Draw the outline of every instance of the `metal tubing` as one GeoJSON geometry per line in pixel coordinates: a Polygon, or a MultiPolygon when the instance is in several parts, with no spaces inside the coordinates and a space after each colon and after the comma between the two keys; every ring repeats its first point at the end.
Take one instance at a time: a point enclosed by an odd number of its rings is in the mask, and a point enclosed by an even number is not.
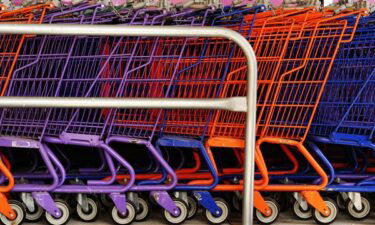
{"type": "MultiPolygon", "coordinates": [[[[243,224],[247,225],[253,223],[253,194],[254,168],[255,130],[256,119],[257,69],[256,58],[253,49],[245,38],[237,32],[221,27],[204,27],[154,26],[150,27],[146,26],[125,26],[101,25],[84,25],[62,24],[0,24],[0,33],[13,34],[54,35],[82,35],[105,36],[138,36],[161,37],[206,37],[225,38],[231,40],[235,43],[242,49],[247,60],[247,75],[248,77],[246,106],[247,112],[246,127],[245,170],[243,212],[243,224]]],[[[237,108],[237,102],[233,108],[233,102],[225,99],[196,100],[173,99],[169,100],[133,99],[134,100],[125,99],[110,101],[99,99],[85,99],[86,102],[95,102],[96,107],[101,108],[129,108],[129,107],[142,108],[209,108],[233,110],[237,108]],[[225,108],[220,104],[225,102],[225,108]]],[[[58,107],[62,105],[65,107],[77,107],[76,102],[71,100],[40,98],[35,98],[29,99],[24,97],[18,98],[0,97],[0,107],[48,107],[58,107]]],[[[85,107],[80,103],[79,107],[85,107]]],[[[243,104],[238,107],[242,109],[243,104]]]]}
{"type": "Polygon", "coordinates": [[[150,109],[154,108],[171,109],[217,109],[241,112],[246,112],[246,97],[235,97],[224,99],[190,99],[156,98],[95,98],[73,97],[0,97],[0,107],[5,108],[49,108],[53,105],[54,108],[146,108],[150,109]]]}

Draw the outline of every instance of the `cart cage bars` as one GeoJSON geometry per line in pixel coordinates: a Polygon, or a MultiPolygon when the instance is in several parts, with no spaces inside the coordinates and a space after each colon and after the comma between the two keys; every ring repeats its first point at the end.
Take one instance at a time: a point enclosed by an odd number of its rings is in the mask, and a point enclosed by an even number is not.
{"type": "MultiPolygon", "coordinates": [[[[7,91],[7,96],[86,97],[160,97],[156,91],[161,93],[159,89],[154,89],[153,84],[159,82],[159,78],[149,74],[150,69],[159,63],[158,58],[178,57],[189,54],[183,51],[188,40],[198,40],[193,38],[165,38],[82,36],[37,36],[27,41],[16,67],[11,84],[7,91]]],[[[41,138],[45,135],[58,136],[65,132],[86,135],[125,135],[130,137],[147,138],[152,138],[157,121],[145,118],[147,110],[133,109],[118,110],[84,109],[8,109],[1,112],[1,131],[3,135],[19,136],[31,138],[41,138]],[[129,115],[137,117],[138,125],[142,121],[148,122],[142,126],[135,127],[131,124],[117,124],[113,121],[114,115],[129,115]]],[[[176,13],[166,13],[161,10],[142,9],[128,16],[129,25],[137,24],[146,25],[169,25],[201,26],[206,23],[205,19],[213,11],[210,9],[193,12],[189,10],[176,13]]],[[[81,5],[73,9],[60,12],[54,12],[46,16],[44,23],[52,23],[56,21],[70,23],[77,23],[77,18],[71,19],[71,15],[78,15],[79,23],[102,23],[103,14],[108,16],[108,12],[101,12],[101,7],[96,5],[81,5]],[[89,9],[91,13],[86,13],[89,9]]],[[[164,67],[169,70],[173,69],[177,70],[177,66],[172,64],[170,68],[164,67]]],[[[170,78],[166,77],[163,82],[170,78]]]]}
{"type": "MultiPolygon", "coordinates": [[[[268,12],[259,12],[246,15],[239,19],[238,14],[213,20],[215,25],[229,24],[230,28],[237,31],[247,38],[254,48],[257,58],[259,73],[258,81],[257,130],[257,137],[276,137],[304,141],[331,67],[340,43],[350,41],[361,13],[360,11],[340,15],[327,19],[324,14],[308,9],[306,10],[296,10],[271,17],[268,12]],[[355,17],[355,23],[349,26],[345,18],[355,17]]],[[[211,42],[213,45],[206,45],[197,58],[194,65],[183,69],[174,79],[169,97],[180,97],[199,98],[203,96],[226,98],[224,97],[242,96],[246,95],[245,62],[240,52],[227,42],[211,42]],[[213,62],[224,64],[219,69],[229,72],[214,80],[205,71],[215,70],[212,66],[213,62]],[[212,58],[219,52],[221,57],[212,58]]],[[[225,111],[170,110],[165,112],[162,131],[173,135],[222,137],[244,138],[244,128],[245,114],[225,111]]],[[[175,62],[179,64],[195,60],[190,58],[185,60],[181,59],[175,62]]],[[[165,59],[164,63],[168,63],[165,59]]]]}
{"type": "Polygon", "coordinates": [[[374,21],[375,23],[375,16],[373,15],[361,19],[353,41],[349,43],[342,45],[336,59],[329,79],[321,101],[317,110],[317,114],[313,122],[310,134],[329,138],[334,142],[358,142],[357,144],[363,143],[363,147],[374,141],[375,123],[375,96],[374,92],[375,84],[375,37],[372,35],[375,30],[374,21]]]}
{"type": "MultiPolygon", "coordinates": [[[[0,37],[0,96],[3,96],[5,93],[10,80],[18,57],[26,36],[22,35],[2,34],[0,37]]],[[[0,24],[7,23],[32,24],[30,23],[41,23],[40,19],[45,15],[47,9],[51,7],[50,5],[42,4],[43,5],[38,5],[24,8],[19,10],[9,11],[0,11],[0,24]],[[33,13],[37,13],[42,16],[39,18],[35,18],[33,13]]]]}

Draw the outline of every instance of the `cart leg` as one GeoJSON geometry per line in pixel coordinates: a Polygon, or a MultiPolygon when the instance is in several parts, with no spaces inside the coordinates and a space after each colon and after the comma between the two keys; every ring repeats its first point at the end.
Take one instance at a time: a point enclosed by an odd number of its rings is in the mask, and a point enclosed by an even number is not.
{"type": "Polygon", "coordinates": [[[180,213],[179,209],[173,201],[169,194],[167,192],[163,191],[154,191],[150,193],[151,195],[155,200],[158,204],[170,213],[175,216],[178,216],[180,213]]]}
{"type": "Polygon", "coordinates": [[[56,218],[57,218],[61,217],[62,213],[51,196],[48,192],[33,192],[32,195],[35,200],[40,207],[41,207],[47,212],[56,218]]]}
{"type": "Polygon", "coordinates": [[[111,192],[110,197],[115,205],[117,209],[120,214],[125,215],[126,215],[126,209],[127,211],[126,204],[126,195],[124,194],[116,193],[112,193],[111,192]]]}
{"type": "Polygon", "coordinates": [[[308,203],[310,205],[314,208],[316,209],[322,214],[326,216],[330,215],[330,211],[326,204],[321,196],[318,191],[301,191],[301,194],[305,199],[308,203]]]}
{"type": "Polygon", "coordinates": [[[0,213],[7,217],[10,220],[14,220],[16,218],[16,214],[12,208],[10,206],[8,202],[8,200],[4,193],[0,193],[0,213]]]}
{"type": "Polygon", "coordinates": [[[270,216],[271,212],[271,210],[270,208],[259,191],[254,191],[254,208],[255,208],[259,211],[265,216],[270,216]]]}
{"type": "Polygon", "coordinates": [[[195,197],[198,201],[200,205],[201,205],[208,210],[214,215],[216,216],[220,216],[222,212],[222,211],[217,205],[211,194],[207,191],[194,191],[194,195],[195,197]]]}

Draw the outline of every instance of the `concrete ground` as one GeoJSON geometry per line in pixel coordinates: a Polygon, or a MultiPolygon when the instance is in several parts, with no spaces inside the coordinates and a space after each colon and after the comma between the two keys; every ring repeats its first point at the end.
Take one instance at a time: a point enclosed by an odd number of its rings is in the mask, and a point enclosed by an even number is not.
{"type": "MultiPolygon", "coordinates": [[[[342,212],[333,224],[336,225],[375,225],[375,213],[371,213],[373,214],[367,219],[362,221],[356,221],[352,220],[342,212]]],[[[298,225],[302,224],[306,225],[311,224],[317,225],[313,220],[303,221],[299,221],[294,218],[292,212],[283,212],[278,219],[276,225],[283,225],[294,224],[298,225]]],[[[73,218],[71,220],[67,225],[110,225],[114,224],[109,216],[109,213],[102,211],[101,215],[97,221],[92,223],[85,223],[73,218]]],[[[154,210],[152,216],[147,221],[143,222],[134,222],[133,225],[161,225],[166,224],[161,216],[161,212],[154,210]]],[[[205,220],[202,213],[199,213],[194,219],[186,221],[184,224],[189,225],[197,225],[208,224],[205,220]]],[[[235,225],[239,225],[241,220],[241,214],[232,214],[231,219],[228,224],[235,225]]],[[[33,225],[48,224],[43,220],[38,223],[31,224],[29,223],[24,223],[27,225],[33,225]]]]}

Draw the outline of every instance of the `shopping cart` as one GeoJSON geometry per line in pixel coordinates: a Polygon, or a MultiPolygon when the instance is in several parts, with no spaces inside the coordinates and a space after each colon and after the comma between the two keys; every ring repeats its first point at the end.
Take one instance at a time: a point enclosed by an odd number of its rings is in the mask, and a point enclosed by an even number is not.
{"type": "MultiPolygon", "coordinates": [[[[113,88],[113,86],[103,87],[103,95],[108,96],[145,97],[167,97],[172,90],[174,78],[179,76],[180,71],[197,64],[195,57],[201,50],[206,48],[204,44],[214,46],[217,42],[216,40],[186,39],[169,39],[165,40],[161,39],[152,51],[155,52],[153,58],[148,59],[142,68],[137,67],[134,71],[128,72],[123,76],[126,82],[120,84],[120,88],[113,88]],[[110,90],[119,90],[115,93],[111,93],[110,90]]],[[[119,142],[135,142],[139,144],[150,144],[154,136],[160,129],[165,112],[160,110],[132,110],[114,110],[107,116],[112,121],[110,125],[108,143],[119,142]],[[148,138],[147,142],[138,139],[148,138]],[[119,135],[128,137],[118,137],[119,135]]],[[[207,16],[211,13],[212,9],[205,9],[182,15],[176,14],[174,21],[180,25],[189,22],[191,26],[200,26],[206,23],[207,16]]],[[[192,214],[187,215],[187,196],[176,192],[174,203],[185,213],[177,217],[168,219],[176,223],[182,222],[187,217],[193,216],[192,214]]],[[[138,183],[146,184],[159,183],[167,181],[167,174],[157,175],[149,172],[145,175],[137,175],[136,179],[142,181],[138,183]]],[[[199,152],[206,162],[213,176],[217,176],[214,168],[206,152],[201,148],[199,152]]],[[[218,65],[217,69],[211,72],[217,76],[221,74],[221,63],[226,63],[226,61],[220,62],[213,61],[211,66],[218,65]]],[[[210,190],[215,185],[201,185],[192,187],[197,190],[210,190]]],[[[224,57],[226,52],[212,52],[211,58],[215,57],[224,57]]],[[[139,60],[146,60],[134,58],[134,64],[139,60]]],[[[117,176],[118,179],[126,178],[126,176],[117,176]]],[[[147,41],[142,44],[147,46],[147,41]]],[[[183,189],[187,186],[177,188],[183,189]]],[[[158,148],[160,143],[156,143],[158,148]]],[[[169,216],[165,214],[166,219],[169,216]]]]}
{"type": "MultiPolygon", "coordinates": [[[[46,210],[46,219],[52,223],[59,223],[67,220],[70,213],[69,206],[64,200],[53,200],[49,192],[60,193],[78,193],[77,214],[86,221],[94,219],[98,213],[93,210],[84,213],[84,201],[93,209],[99,209],[94,201],[88,200],[86,194],[99,193],[109,193],[115,205],[112,210],[112,217],[117,223],[126,224],[132,222],[135,217],[136,208],[131,201],[126,201],[125,191],[152,191],[153,198],[164,207],[167,220],[175,223],[185,219],[187,210],[183,208],[184,204],[170,198],[166,190],[170,190],[176,183],[175,173],[150,143],[154,134],[151,121],[151,132],[142,132],[130,126],[118,125],[113,122],[112,110],[88,109],[32,109],[26,111],[22,109],[10,109],[2,111],[1,124],[2,139],[30,143],[26,148],[34,148],[39,150],[49,171],[49,176],[45,177],[53,180],[51,185],[16,185],[12,191],[30,193],[38,204],[29,204],[39,213],[40,207],[46,210]],[[137,145],[144,145],[157,161],[169,174],[172,180],[162,185],[137,183],[134,187],[134,169],[119,153],[109,146],[109,142],[134,143],[136,139],[137,145]],[[66,150],[73,146],[97,148],[102,151],[111,175],[110,180],[94,180],[82,178],[82,173],[91,171],[82,171],[81,175],[73,176],[62,163],[66,150]],[[114,184],[118,163],[129,176],[125,184],[114,184]],[[110,135],[106,142],[103,141],[110,135]],[[33,192],[37,188],[39,192],[33,192]],[[110,128],[111,132],[106,131],[110,128]]],[[[10,96],[101,97],[136,97],[151,89],[140,86],[129,90],[137,76],[146,77],[150,65],[154,66],[153,59],[169,53],[174,57],[181,55],[188,39],[155,39],[115,37],[55,37],[43,36],[34,38],[24,49],[23,55],[14,74],[6,94],[10,96]],[[177,41],[175,46],[168,44],[177,41]]],[[[190,15],[191,11],[176,13],[167,13],[162,10],[150,9],[141,9],[123,19],[127,24],[162,25],[166,23],[185,25],[199,25],[205,22],[205,17],[211,10],[204,11],[198,19],[190,15]]],[[[65,17],[68,23],[97,23],[96,17],[108,19],[107,14],[81,14],[73,18],[72,9],[46,16],[45,22],[51,23],[57,21],[62,22],[65,17]]],[[[88,10],[81,7],[98,7],[81,5],[76,11],[88,10]]],[[[44,179],[39,176],[34,179],[44,179]]],[[[127,195],[132,200],[134,196],[127,195]]]]}
{"type": "Polygon", "coordinates": [[[373,24],[375,16],[373,15],[361,19],[353,41],[342,46],[336,60],[316,114],[310,133],[312,142],[308,144],[321,156],[322,160],[330,173],[330,183],[325,190],[339,192],[337,196],[338,202],[348,212],[350,216],[356,219],[362,219],[368,216],[371,210],[371,205],[368,199],[360,194],[374,191],[374,184],[371,174],[366,174],[366,170],[369,165],[368,161],[372,158],[371,154],[367,154],[375,149],[374,139],[375,125],[374,115],[375,110],[373,90],[375,83],[375,69],[374,65],[375,55],[375,45],[373,34],[375,28],[373,24]],[[342,155],[345,159],[344,169],[337,164],[342,157],[337,158],[330,154],[337,147],[338,145],[342,155]],[[322,155],[320,148],[325,148],[324,155],[322,155]],[[345,148],[349,152],[349,156],[345,155],[345,148]],[[365,165],[362,165],[357,161],[361,159],[365,165]],[[355,165],[352,169],[350,165],[355,165]]]}
{"type": "MultiPolygon", "coordinates": [[[[86,209],[96,207],[94,199],[88,200],[88,193],[108,193],[115,204],[111,212],[114,220],[122,224],[130,223],[143,206],[135,192],[148,191],[165,210],[164,215],[169,222],[180,223],[193,214],[192,208],[195,201],[189,201],[185,191],[192,191],[194,196],[206,209],[207,219],[214,223],[221,223],[228,217],[229,208],[223,199],[214,199],[208,191],[242,191],[242,167],[220,169],[223,160],[213,157],[213,149],[232,149],[238,161],[242,163],[245,114],[211,110],[55,109],[4,109],[1,113],[1,144],[9,150],[3,160],[15,156],[12,148],[38,149],[50,174],[29,174],[39,172],[33,168],[25,174],[17,175],[20,181],[30,183],[14,185],[13,192],[22,192],[21,199],[32,213],[41,213],[39,205],[47,211],[47,220],[52,223],[66,222],[70,213],[69,204],[59,200],[54,203],[50,193],[77,193],[77,214],[88,222],[96,217],[96,211],[86,209]],[[71,170],[74,159],[67,154],[70,148],[82,151],[87,148],[101,151],[99,157],[102,163],[98,168],[81,168],[76,175],[71,170]],[[126,151],[120,150],[143,145],[153,161],[148,168],[137,168],[138,159],[128,163],[126,151]],[[194,165],[189,169],[183,161],[188,158],[187,149],[193,149],[194,165]],[[173,171],[166,161],[172,164],[177,159],[181,160],[173,171]],[[171,199],[166,190],[176,190],[175,199],[171,199]],[[124,178],[122,182],[115,183],[115,178],[124,178]],[[174,154],[180,154],[179,158],[172,158],[174,154]],[[240,179],[235,182],[231,181],[234,177],[240,179]],[[190,203],[190,213],[186,203],[190,203]]],[[[256,182],[255,203],[258,219],[265,223],[271,223],[276,219],[278,212],[277,204],[272,200],[265,201],[258,191],[281,191],[301,193],[309,204],[317,209],[314,215],[319,222],[330,223],[335,216],[335,207],[328,201],[324,203],[318,192],[329,182],[326,174],[302,144],[309,128],[338,48],[341,42],[349,41],[356,26],[358,15],[350,27],[344,18],[361,13],[355,12],[328,18],[324,13],[315,12],[314,9],[264,12],[262,7],[236,9],[222,12],[209,9],[176,13],[153,9],[128,10],[112,12],[102,12],[99,6],[84,4],[42,17],[45,23],[108,23],[150,25],[226,26],[243,34],[254,47],[259,60],[258,109],[256,164],[261,175],[256,182]],[[291,161],[295,160],[291,150],[299,150],[321,177],[320,184],[308,184],[302,179],[294,179],[296,185],[280,184],[278,180],[271,179],[274,174],[282,176],[296,173],[296,166],[287,170],[278,168],[268,171],[261,147],[264,153],[263,143],[279,144],[291,161]],[[89,13],[73,13],[87,10],[92,8],[89,13]]],[[[233,97],[246,95],[245,60],[239,49],[230,42],[219,39],[116,37],[62,37],[36,36],[27,40],[4,92],[7,96],[92,97],[141,97],[160,98],[181,97],[198,98],[233,97]]],[[[298,204],[304,201],[298,198],[298,204]]]]}
{"type": "MultiPolygon", "coordinates": [[[[0,68],[0,95],[2,96],[5,94],[21,49],[27,35],[1,35],[1,50],[0,57],[1,55],[0,68]]],[[[7,12],[6,7],[1,6],[0,17],[0,23],[17,23],[24,24],[39,23],[46,11],[52,5],[43,4],[7,12]],[[42,17],[36,18],[34,17],[34,13],[40,13],[42,17]]],[[[7,197],[4,194],[12,189],[14,185],[14,179],[9,170],[10,166],[6,157],[1,155],[0,169],[2,173],[7,179],[8,185],[1,187],[0,204],[0,211],[2,220],[6,218],[11,219],[18,220],[17,216],[19,215],[20,203],[15,201],[10,200],[8,205],[7,197]]]]}
{"type": "MultiPolygon", "coordinates": [[[[186,180],[188,175],[191,179],[196,177],[185,173],[191,173],[201,168],[198,164],[208,167],[209,172],[207,178],[208,182],[200,185],[186,184],[181,183],[173,189],[176,190],[175,196],[183,200],[190,208],[188,218],[193,217],[197,211],[197,204],[194,199],[187,195],[186,191],[193,191],[198,196],[202,196],[199,201],[207,210],[208,219],[214,223],[221,223],[228,217],[228,207],[222,209],[218,207],[208,191],[215,187],[218,182],[217,172],[212,162],[212,156],[206,150],[202,141],[205,137],[209,115],[214,112],[207,110],[175,110],[171,111],[149,110],[122,110],[114,114],[115,129],[111,129],[112,135],[117,135],[116,127],[129,126],[141,134],[148,132],[158,132],[161,137],[160,130],[164,133],[178,133],[171,130],[183,130],[186,135],[177,138],[167,137],[159,138],[156,142],[156,147],[168,157],[168,151],[164,151],[165,148],[173,147],[173,153],[180,152],[182,158],[184,153],[193,151],[194,157],[198,160],[202,159],[203,163],[198,162],[194,169],[175,170],[180,179],[186,180]],[[170,116],[183,120],[183,125],[169,126],[170,116]],[[158,120],[158,127],[150,128],[150,121],[158,120]],[[187,137],[202,135],[200,139],[195,140],[187,137]],[[219,218],[211,215],[220,214],[219,218]],[[209,181],[212,176],[214,181],[209,181]]],[[[233,44],[222,40],[197,39],[187,41],[185,49],[185,54],[179,57],[175,56],[157,56],[150,64],[150,69],[145,70],[148,74],[136,80],[129,78],[124,88],[126,94],[138,89],[133,93],[144,95],[148,97],[178,97],[197,98],[216,97],[222,81],[229,70],[228,63],[233,51],[233,44]],[[155,92],[145,92],[139,85],[144,86],[155,92]],[[203,75],[204,71],[211,71],[203,75]]],[[[153,179],[153,183],[163,181],[168,177],[147,173],[149,174],[138,175],[136,179],[153,179]]],[[[248,9],[242,8],[237,9],[244,13],[255,13],[264,10],[263,6],[248,9]]],[[[219,16],[224,17],[221,11],[214,11],[208,22],[219,16]]],[[[173,47],[181,45],[180,40],[172,40],[168,46],[173,47]]],[[[203,13],[195,12],[193,14],[198,20],[203,13]]],[[[166,51],[159,47],[156,51],[159,55],[166,51]]],[[[226,207],[226,202],[219,202],[219,206],[226,207]]],[[[121,180],[127,176],[118,176],[121,180]]]]}
{"type": "MultiPolygon", "coordinates": [[[[36,109],[29,111],[20,109],[3,110],[1,117],[1,127],[3,147],[16,147],[39,152],[41,159],[26,173],[17,174],[18,179],[25,180],[30,184],[18,184],[14,186],[12,192],[21,192],[21,199],[27,207],[28,212],[24,216],[29,220],[38,220],[43,214],[43,209],[46,210],[46,219],[52,223],[58,224],[69,219],[70,211],[69,205],[63,200],[57,199],[55,203],[49,192],[64,184],[68,178],[73,179],[66,172],[63,164],[59,158],[64,154],[56,155],[56,150],[41,140],[47,131],[51,135],[56,133],[56,127],[50,130],[45,130],[50,118],[53,114],[51,110],[36,109]],[[47,169],[47,173],[39,171],[41,167],[47,169]]],[[[75,66],[86,59],[94,66],[100,69],[100,61],[90,59],[90,55],[100,55],[99,46],[104,38],[92,37],[61,37],[37,36],[27,40],[24,47],[6,92],[7,96],[59,96],[62,77],[72,74],[74,70],[71,66],[75,66]]],[[[87,182],[91,185],[71,185],[66,192],[80,193],[77,209],[78,214],[85,220],[94,220],[98,212],[98,207],[92,199],[88,199],[81,193],[94,193],[100,191],[104,193],[114,193],[113,198],[119,203],[122,211],[126,206],[120,204],[126,204],[117,193],[121,193],[129,189],[134,181],[130,180],[128,185],[113,185],[109,182],[95,185],[95,181],[87,182]],[[91,207],[90,213],[84,207],[91,207]]],[[[81,4],[76,8],[56,11],[44,18],[43,23],[52,23],[55,19],[62,23],[62,18],[66,18],[66,23],[94,23],[96,14],[102,5],[81,4]],[[92,10],[88,15],[78,13],[87,10],[92,10]]],[[[116,172],[113,160],[107,153],[106,157],[111,173],[116,172]]],[[[131,166],[120,157],[116,161],[132,172],[131,166]]],[[[10,155],[14,153],[15,149],[10,149],[10,155]]],[[[51,121],[53,127],[58,121],[51,121]]],[[[59,147],[60,153],[64,150],[59,147]]]]}
{"type": "MultiPolygon", "coordinates": [[[[293,189],[296,191],[302,191],[298,194],[294,194],[296,201],[293,208],[296,209],[301,202],[300,195],[302,195],[309,205],[317,209],[314,214],[314,218],[321,222],[326,222],[334,218],[335,211],[331,200],[326,201],[326,207],[332,207],[332,214],[326,218],[320,215],[328,208],[323,209],[323,205],[321,199],[315,191],[324,188],[328,181],[327,177],[322,169],[307,150],[302,144],[305,139],[326,80],[327,78],[340,42],[350,41],[359,18],[358,15],[351,26],[343,25],[337,25],[336,23],[344,23],[343,18],[352,17],[349,15],[341,15],[327,19],[323,16],[315,13],[309,15],[298,15],[303,17],[308,16],[316,26],[314,31],[307,28],[310,24],[309,20],[303,25],[305,30],[298,34],[292,31],[290,46],[294,46],[294,50],[287,50],[280,67],[280,77],[273,78],[271,81],[265,75],[264,80],[261,72],[258,87],[259,98],[258,103],[258,128],[257,132],[259,136],[257,144],[258,148],[264,143],[279,145],[293,149],[298,150],[313,168],[320,176],[320,186],[315,183],[311,186],[287,185],[277,185],[273,184],[265,187],[263,190],[270,191],[285,191],[293,189]],[[311,42],[305,42],[304,35],[311,37],[311,42]],[[299,53],[303,54],[304,50],[307,55],[299,56],[299,53]],[[266,87],[265,91],[260,92],[264,86],[266,87]],[[309,52],[308,47],[314,49],[309,52]],[[269,88],[265,85],[270,84],[269,88]]],[[[295,213],[305,219],[311,216],[311,212],[305,213],[295,213]]],[[[223,117],[223,122],[228,122],[228,118],[223,117]]],[[[305,204],[303,208],[307,206],[306,202],[301,204],[305,204]]],[[[271,175],[274,171],[270,172],[271,175]]]]}
{"type": "MultiPolygon", "coordinates": [[[[239,31],[248,37],[258,55],[260,75],[258,90],[259,95],[258,110],[258,148],[256,152],[257,165],[262,173],[262,179],[257,181],[257,189],[271,191],[300,191],[311,205],[318,208],[316,215],[330,212],[317,191],[325,187],[328,179],[323,170],[302,145],[338,47],[343,38],[350,38],[356,25],[348,27],[345,20],[338,20],[351,14],[342,15],[327,19],[324,13],[317,13],[312,8],[304,10],[281,10],[254,15],[250,13],[245,18],[245,23],[239,22],[236,17],[221,22],[213,20],[215,25],[224,25],[239,31]],[[322,178],[321,185],[268,185],[267,169],[259,147],[264,142],[296,147],[313,166],[322,178]],[[312,72],[312,67],[321,68],[312,72]],[[231,27],[230,22],[235,23],[231,27]]],[[[207,190],[205,185],[218,191],[237,191],[242,189],[241,181],[235,185],[217,185],[218,179],[210,164],[215,162],[210,149],[214,147],[242,148],[245,114],[203,110],[171,110],[160,112],[152,110],[142,111],[148,115],[146,121],[138,121],[138,117],[123,113],[118,113],[118,123],[130,124],[147,123],[148,118],[163,117],[160,136],[156,143],[158,148],[184,148],[197,149],[203,155],[207,155],[204,159],[210,168],[210,173],[203,174],[197,173],[200,167],[200,161],[190,170],[177,171],[179,180],[194,180],[185,185],[177,185],[175,190],[192,190],[200,202],[206,209],[207,218],[212,222],[224,221],[227,216],[226,203],[220,200],[216,203],[209,193],[197,190],[207,190]],[[206,149],[202,141],[208,136],[206,149]],[[195,179],[210,179],[203,182],[195,179]],[[174,136],[165,136],[170,133],[174,136]]],[[[169,74],[165,69],[153,70],[150,76],[155,73],[170,76],[173,80],[167,79],[167,84],[151,86],[157,92],[153,97],[174,97],[202,98],[219,96],[224,97],[240,96],[245,94],[245,62],[239,52],[227,47],[232,44],[219,40],[206,45],[201,49],[191,52],[188,59],[183,58],[176,60],[164,59],[163,64],[172,68],[169,63],[178,64],[182,68],[178,71],[170,70],[169,74]],[[212,77],[212,74],[200,73],[206,71],[214,71],[218,69],[229,73],[222,73],[222,77],[212,77]]],[[[276,204],[268,203],[276,208],[271,208],[256,191],[256,208],[263,213],[256,213],[262,222],[271,222],[275,220],[278,212],[276,204]]],[[[294,172],[294,170],[272,172],[281,174],[294,172]]],[[[283,151],[290,155],[288,148],[284,147],[283,151]]],[[[191,43],[196,49],[197,44],[191,43]]],[[[205,40],[198,40],[203,44],[205,40]]],[[[224,20],[229,16],[223,16],[224,20]]],[[[239,160],[242,154],[238,154],[239,160]]],[[[242,171],[237,169],[236,173],[242,171]]]]}
{"type": "MultiPolygon", "coordinates": [[[[240,32],[245,34],[251,30],[250,41],[256,51],[259,65],[258,102],[258,147],[256,155],[260,161],[257,165],[265,165],[261,156],[260,146],[264,143],[284,145],[283,151],[290,152],[287,147],[298,150],[322,178],[320,184],[307,185],[303,183],[295,185],[276,184],[268,185],[268,176],[263,176],[259,183],[258,190],[300,192],[310,205],[317,209],[314,215],[318,221],[325,222],[334,218],[337,212],[336,208],[332,208],[332,215],[327,207],[334,207],[330,200],[324,201],[317,191],[323,189],[328,181],[327,175],[302,144],[305,138],[318,102],[340,43],[350,38],[356,25],[348,27],[346,21],[341,19],[352,15],[346,14],[326,19],[324,13],[316,13],[310,9],[300,11],[292,10],[287,13],[280,11],[280,15],[270,18],[268,12],[256,16],[255,27],[240,32]],[[285,46],[275,41],[275,36],[286,42],[285,46]],[[278,57],[271,57],[273,53],[282,55],[278,57]],[[331,216],[325,217],[319,213],[327,213],[331,216]],[[280,26],[288,22],[292,23],[285,26],[280,26]],[[276,24],[279,30],[274,31],[276,24]],[[272,44],[281,48],[275,48],[272,44]],[[286,33],[276,33],[282,31],[286,33]]],[[[207,125],[208,138],[205,149],[225,147],[239,148],[245,146],[242,140],[245,118],[244,114],[217,111],[207,125]]],[[[203,129],[198,126],[207,121],[201,118],[209,118],[210,112],[180,111],[168,111],[162,129],[164,133],[180,134],[184,135],[201,134],[203,129]],[[200,115],[194,118],[186,115],[200,115]]],[[[244,76],[245,62],[237,59],[241,56],[238,52],[233,54],[230,70],[235,72],[229,73],[222,85],[221,97],[241,96],[245,94],[246,81],[244,76]]],[[[257,218],[266,223],[271,222],[277,217],[277,206],[271,202],[260,201],[255,203],[265,207],[258,207],[257,218]]],[[[183,92],[176,92],[172,97],[183,95],[187,97],[197,97],[186,90],[193,90],[199,87],[189,80],[190,83],[177,80],[174,88],[183,92]]],[[[213,190],[229,191],[241,190],[241,185],[218,185],[213,190]]],[[[157,141],[165,146],[166,139],[170,140],[168,146],[177,146],[176,142],[182,138],[164,137],[157,141]]],[[[195,71],[206,71],[205,64],[201,63],[195,71]]],[[[287,171],[271,171],[279,174],[290,173],[295,169],[287,171]]],[[[194,181],[189,184],[200,184],[194,181]]],[[[254,17],[249,15],[247,19],[254,17]]],[[[193,177],[198,175],[192,173],[193,177]]],[[[354,15],[359,15],[357,11],[354,15]]]]}

